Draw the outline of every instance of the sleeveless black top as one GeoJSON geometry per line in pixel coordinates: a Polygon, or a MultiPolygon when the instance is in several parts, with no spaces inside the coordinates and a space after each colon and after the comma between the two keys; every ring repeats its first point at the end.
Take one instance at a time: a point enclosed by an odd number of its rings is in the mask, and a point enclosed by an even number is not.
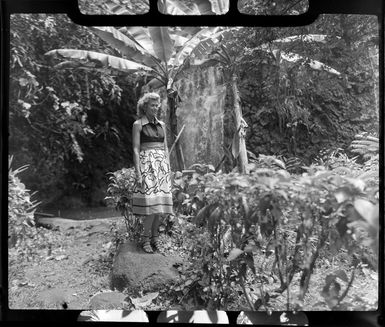
{"type": "Polygon", "coordinates": [[[162,126],[160,122],[156,121],[158,122],[152,123],[147,123],[142,125],[142,129],[140,135],[140,141],[141,143],[152,142],[164,142],[164,131],[162,126]]]}

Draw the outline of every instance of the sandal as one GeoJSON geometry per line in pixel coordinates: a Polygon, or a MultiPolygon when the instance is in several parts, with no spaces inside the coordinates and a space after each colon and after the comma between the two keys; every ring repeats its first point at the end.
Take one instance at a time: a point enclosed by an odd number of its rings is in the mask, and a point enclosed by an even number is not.
{"type": "Polygon", "coordinates": [[[161,247],[161,244],[159,240],[158,239],[153,241],[152,241],[151,245],[152,245],[155,251],[159,252],[161,247]]]}
{"type": "Polygon", "coordinates": [[[148,253],[152,253],[154,252],[151,246],[150,242],[146,241],[148,242],[144,242],[143,244],[143,248],[144,252],[148,253]]]}

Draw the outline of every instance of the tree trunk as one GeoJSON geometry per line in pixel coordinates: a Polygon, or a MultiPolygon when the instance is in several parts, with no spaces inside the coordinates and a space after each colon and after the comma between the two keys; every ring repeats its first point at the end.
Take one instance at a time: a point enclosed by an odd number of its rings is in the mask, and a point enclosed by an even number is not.
{"type": "MultiPolygon", "coordinates": [[[[177,125],[176,109],[177,107],[177,98],[178,96],[176,92],[171,94],[167,95],[167,101],[169,113],[169,117],[171,133],[171,144],[173,144],[178,134],[177,125]]],[[[181,171],[185,169],[184,159],[182,150],[179,140],[175,146],[175,150],[178,170],[181,171]]]]}
{"type": "Polygon", "coordinates": [[[239,146],[237,159],[238,167],[239,172],[243,174],[247,172],[247,165],[248,161],[245,140],[245,129],[247,126],[244,121],[242,117],[242,113],[241,109],[239,92],[237,84],[237,78],[236,73],[232,73],[231,80],[231,86],[233,98],[233,105],[235,116],[236,133],[238,133],[237,141],[239,146]]]}

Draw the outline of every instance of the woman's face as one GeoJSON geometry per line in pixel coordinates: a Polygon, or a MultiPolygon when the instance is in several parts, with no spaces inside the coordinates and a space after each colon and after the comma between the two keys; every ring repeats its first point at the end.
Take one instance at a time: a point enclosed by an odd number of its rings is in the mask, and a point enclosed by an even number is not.
{"type": "Polygon", "coordinates": [[[150,100],[146,106],[145,106],[144,110],[147,117],[148,118],[151,120],[155,118],[153,117],[156,117],[158,110],[158,109],[160,106],[160,104],[158,100],[150,100]]]}

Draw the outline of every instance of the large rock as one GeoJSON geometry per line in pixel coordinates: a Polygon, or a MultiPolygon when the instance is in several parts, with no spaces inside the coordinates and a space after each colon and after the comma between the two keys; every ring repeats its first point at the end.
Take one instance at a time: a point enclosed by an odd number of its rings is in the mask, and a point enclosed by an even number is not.
{"type": "Polygon", "coordinates": [[[128,242],[120,246],[115,257],[110,277],[110,285],[111,289],[116,289],[120,291],[126,289],[129,293],[133,292],[135,293],[141,290],[145,292],[156,291],[163,289],[178,280],[179,276],[177,270],[172,266],[176,263],[182,262],[182,259],[177,256],[169,257],[157,253],[149,254],[145,252],[133,242],[128,242]]]}

